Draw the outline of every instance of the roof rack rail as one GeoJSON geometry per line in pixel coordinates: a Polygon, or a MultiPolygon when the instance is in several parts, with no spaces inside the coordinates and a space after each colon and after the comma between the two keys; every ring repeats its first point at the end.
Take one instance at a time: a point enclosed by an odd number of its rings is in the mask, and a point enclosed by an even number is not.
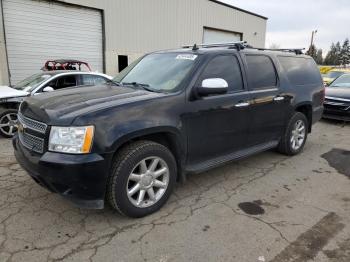
{"type": "Polygon", "coordinates": [[[246,47],[248,47],[246,41],[237,41],[239,42],[235,42],[217,43],[206,44],[202,43],[203,44],[185,45],[181,47],[184,48],[192,48],[192,50],[197,50],[200,48],[198,47],[207,48],[224,47],[231,47],[236,48],[239,50],[243,49],[246,47]]]}
{"type": "Polygon", "coordinates": [[[269,51],[274,51],[291,52],[296,54],[297,55],[302,55],[305,48],[288,48],[278,49],[260,48],[256,48],[252,46],[248,45],[246,41],[239,41],[237,42],[233,42],[215,43],[207,44],[201,43],[203,44],[185,45],[181,47],[184,48],[193,48],[191,49],[195,51],[197,50],[201,47],[202,48],[209,48],[222,47],[235,48],[239,51],[245,48],[254,49],[264,51],[264,50],[269,51]]]}
{"type": "Polygon", "coordinates": [[[302,55],[303,54],[303,50],[305,50],[305,48],[287,48],[277,49],[261,48],[255,48],[258,50],[275,51],[290,52],[294,53],[298,55],[302,55]]]}

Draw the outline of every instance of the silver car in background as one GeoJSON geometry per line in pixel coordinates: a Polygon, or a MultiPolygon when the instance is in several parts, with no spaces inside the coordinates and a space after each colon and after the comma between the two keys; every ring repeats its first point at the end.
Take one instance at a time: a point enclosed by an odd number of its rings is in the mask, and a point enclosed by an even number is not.
{"type": "Polygon", "coordinates": [[[8,138],[13,136],[16,131],[17,112],[19,105],[26,97],[40,94],[44,92],[51,92],[53,91],[76,86],[88,86],[104,84],[110,81],[113,78],[104,74],[92,72],[72,71],[63,70],[61,71],[46,71],[35,74],[12,86],[0,86],[0,135],[8,138]]]}

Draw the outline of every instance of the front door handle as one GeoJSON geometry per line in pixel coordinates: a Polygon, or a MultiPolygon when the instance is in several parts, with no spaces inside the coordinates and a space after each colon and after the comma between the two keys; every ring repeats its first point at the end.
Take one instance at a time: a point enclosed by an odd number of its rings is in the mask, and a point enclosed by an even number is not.
{"type": "Polygon", "coordinates": [[[276,98],[275,96],[273,100],[276,101],[282,101],[286,98],[282,96],[276,96],[276,98]]]}
{"type": "Polygon", "coordinates": [[[246,107],[250,105],[250,103],[248,102],[241,102],[237,104],[234,106],[239,108],[242,107],[246,107]]]}

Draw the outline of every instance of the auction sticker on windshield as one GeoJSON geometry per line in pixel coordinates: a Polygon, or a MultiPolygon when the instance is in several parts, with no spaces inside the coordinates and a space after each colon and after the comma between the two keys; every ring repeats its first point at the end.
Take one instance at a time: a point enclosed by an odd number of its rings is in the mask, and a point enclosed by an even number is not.
{"type": "Polygon", "coordinates": [[[176,59],[183,60],[190,60],[194,61],[197,57],[197,55],[187,54],[180,54],[178,55],[177,55],[176,59]]]}

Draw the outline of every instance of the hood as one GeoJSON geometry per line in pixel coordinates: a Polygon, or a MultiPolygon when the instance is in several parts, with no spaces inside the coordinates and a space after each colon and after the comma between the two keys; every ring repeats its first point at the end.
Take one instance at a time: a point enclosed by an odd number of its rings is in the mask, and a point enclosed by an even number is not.
{"type": "Polygon", "coordinates": [[[326,96],[330,97],[334,97],[344,99],[349,99],[350,101],[350,88],[332,87],[327,87],[326,90],[326,96]]]}
{"type": "Polygon", "coordinates": [[[19,90],[14,89],[8,86],[0,86],[0,98],[6,98],[19,97],[28,96],[29,94],[29,93],[25,91],[19,90]]]}
{"type": "Polygon", "coordinates": [[[48,124],[55,123],[69,124],[76,117],[92,112],[144,100],[165,95],[163,94],[157,93],[126,87],[122,87],[110,85],[103,86],[83,87],[76,87],[53,92],[27,98],[21,105],[20,112],[26,116],[48,124]]]}

